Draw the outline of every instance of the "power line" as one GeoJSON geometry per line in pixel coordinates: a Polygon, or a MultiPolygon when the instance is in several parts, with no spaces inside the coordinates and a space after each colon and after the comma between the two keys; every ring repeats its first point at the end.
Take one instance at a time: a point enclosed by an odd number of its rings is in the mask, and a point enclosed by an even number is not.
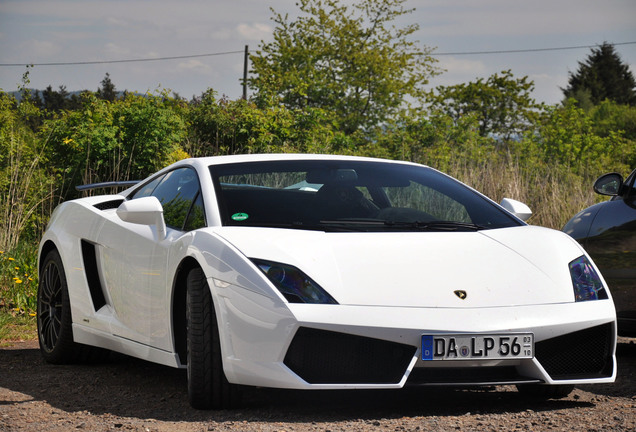
{"type": "Polygon", "coordinates": [[[91,61],[67,62],[32,63],[26,62],[27,63],[22,63],[0,64],[0,66],[58,66],[81,65],[106,64],[119,63],[144,62],[170,60],[196,58],[225,55],[242,53],[245,51],[234,51],[200,54],[164,57],[115,60],[91,61]]]}
{"type": "MultiPolygon", "coordinates": [[[[8,63],[0,64],[0,67],[47,66],[60,66],[83,65],[106,64],[159,61],[197,58],[245,53],[243,50],[201,54],[147,58],[93,61],[63,62],[33,63],[28,62],[18,63],[8,63]]],[[[449,52],[431,53],[430,56],[450,56],[473,55],[503,54],[556,51],[583,49],[598,47],[601,45],[597,44],[595,45],[587,45],[560,47],[507,50],[477,51],[449,52]]],[[[627,42],[612,43],[613,46],[628,45],[636,44],[636,41],[627,42]]]]}
{"type": "MultiPolygon", "coordinates": [[[[519,53],[535,52],[556,51],[592,48],[602,46],[598,44],[594,45],[569,46],[567,47],[539,48],[526,49],[508,50],[479,51],[453,52],[430,53],[430,56],[471,55],[498,54],[519,53]]],[[[614,46],[636,44],[636,40],[631,42],[614,43],[610,44],[614,46]]]]}

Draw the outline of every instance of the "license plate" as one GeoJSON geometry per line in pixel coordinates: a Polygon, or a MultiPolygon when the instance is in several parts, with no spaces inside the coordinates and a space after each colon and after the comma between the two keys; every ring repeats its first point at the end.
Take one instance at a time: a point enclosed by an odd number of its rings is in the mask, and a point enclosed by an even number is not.
{"type": "Polygon", "coordinates": [[[534,354],[534,335],[530,333],[515,333],[513,334],[489,334],[485,335],[463,334],[422,335],[422,360],[426,361],[437,360],[464,360],[487,359],[519,359],[532,358],[534,354]]]}

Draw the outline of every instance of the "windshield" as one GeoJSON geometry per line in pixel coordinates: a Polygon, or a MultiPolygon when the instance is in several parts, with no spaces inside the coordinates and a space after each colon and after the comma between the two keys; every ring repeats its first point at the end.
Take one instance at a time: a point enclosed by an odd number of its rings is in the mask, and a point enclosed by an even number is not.
{"type": "Polygon", "coordinates": [[[333,231],[469,231],[516,226],[522,224],[491,202],[455,180],[427,167],[383,162],[339,160],[324,160],[306,161],[291,160],[242,163],[210,166],[210,171],[214,182],[223,225],[236,226],[276,227],[333,231]]]}

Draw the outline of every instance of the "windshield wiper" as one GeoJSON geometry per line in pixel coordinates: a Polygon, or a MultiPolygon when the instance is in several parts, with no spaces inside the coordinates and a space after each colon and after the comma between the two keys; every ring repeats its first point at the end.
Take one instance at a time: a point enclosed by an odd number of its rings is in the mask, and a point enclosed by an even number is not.
{"type": "Polygon", "coordinates": [[[477,231],[489,228],[477,224],[466,222],[444,221],[431,221],[427,222],[417,221],[396,221],[380,219],[366,218],[348,218],[344,219],[322,220],[316,223],[290,222],[255,222],[241,226],[273,228],[302,229],[300,230],[316,230],[328,232],[353,232],[381,231],[385,229],[426,231],[477,231]]]}
{"type": "Polygon", "coordinates": [[[395,227],[401,228],[405,227],[419,230],[458,231],[464,230],[467,231],[475,231],[487,229],[487,227],[469,222],[445,221],[431,221],[427,222],[415,221],[408,222],[404,221],[385,221],[385,225],[395,227]]]}
{"type": "Polygon", "coordinates": [[[346,219],[324,220],[320,220],[318,226],[319,226],[326,230],[349,231],[367,231],[374,228],[385,226],[385,220],[381,219],[363,218],[359,219],[355,218],[344,218],[346,219]]]}
{"type": "MultiPolygon", "coordinates": [[[[342,222],[338,221],[321,221],[317,223],[289,222],[253,222],[245,224],[233,224],[229,226],[238,226],[258,228],[273,228],[290,229],[334,232],[367,231],[367,228],[357,223],[352,224],[347,221],[342,222]]],[[[374,226],[384,226],[381,224],[377,224],[374,226]]]]}

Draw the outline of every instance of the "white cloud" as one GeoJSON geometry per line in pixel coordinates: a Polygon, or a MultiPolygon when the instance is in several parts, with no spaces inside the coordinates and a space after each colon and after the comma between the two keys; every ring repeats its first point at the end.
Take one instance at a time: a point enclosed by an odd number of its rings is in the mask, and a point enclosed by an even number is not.
{"type": "Polygon", "coordinates": [[[105,52],[114,56],[118,56],[127,55],[131,52],[129,47],[123,47],[114,43],[110,42],[105,44],[105,52]]]}
{"type": "Polygon", "coordinates": [[[261,23],[256,23],[248,24],[242,23],[237,26],[237,30],[241,37],[250,40],[254,40],[259,41],[267,38],[273,33],[273,29],[270,25],[261,23]]]}
{"type": "Polygon", "coordinates": [[[25,57],[38,59],[43,58],[50,58],[56,55],[61,52],[61,47],[57,44],[53,42],[44,40],[32,40],[34,39],[25,41],[20,45],[20,49],[24,52],[25,57]]]}
{"type": "Polygon", "coordinates": [[[473,60],[465,58],[461,58],[450,56],[442,56],[438,58],[439,62],[437,65],[441,68],[446,70],[449,74],[465,76],[471,76],[475,77],[480,76],[487,72],[487,69],[483,61],[473,60]]]}
{"type": "Polygon", "coordinates": [[[209,34],[210,39],[215,40],[222,40],[220,41],[231,40],[233,37],[233,33],[231,29],[227,28],[217,28],[212,31],[209,34]]]}
{"type": "Polygon", "coordinates": [[[186,61],[180,62],[176,68],[180,71],[189,71],[206,72],[210,70],[210,67],[199,60],[195,59],[190,59],[186,61]]]}
{"type": "MultiPolygon", "coordinates": [[[[0,0],[0,62],[10,63],[151,58],[243,50],[247,44],[253,53],[261,40],[271,40],[274,25],[269,7],[292,18],[298,15],[296,0],[92,0],[0,0]]],[[[429,46],[437,46],[439,52],[455,52],[518,49],[586,45],[607,41],[614,42],[636,41],[636,28],[632,22],[636,12],[635,0],[479,0],[408,0],[405,6],[417,8],[414,13],[400,17],[397,26],[419,23],[421,29],[414,37],[429,46]]],[[[242,73],[242,54],[233,54],[176,61],[109,64],[87,66],[34,68],[31,75],[32,85],[43,89],[47,84],[66,85],[68,89],[96,88],[106,71],[110,72],[118,88],[133,90],[152,88],[161,82],[183,94],[197,94],[209,86],[234,96],[240,96],[238,80],[242,73]]],[[[470,81],[509,69],[518,77],[528,75],[536,84],[535,99],[554,102],[560,99],[558,86],[567,85],[567,72],[577,68],[577,61],[583,60],[589,51],[584,49],[571,51],[473,56],[439,56],[439,66],[448,71],[431,79],[431,86],[451,85],[470,81]]],[[[0,88],[14,88],[22,72],[16,68],[0,68],[0,88]]],[[[636,65],[636,44],[616,47],[627,64],[636,65]]]]}
{"type": "Polygon", "coordinates": [[[110,16],[111,17],[107,17],[106,22],[111,25],[117,27],[128,27],[130,26],[130,22],[128,20],[110,16]]]}
{"type": "Polygon", "coordinates": [[[429,0],[425,3],[411,0],[410,5],[417,8],[415,14],[421,17],[420,25],[422,34],[439,37],[476,36],[500,35],[517,36],[545,34],[583,34],[592,29],[607,27],[616,30],[633,30],[633,18],[636,13],[636,3],[632,0],[608,0],[601,2],[594,0],[527,1],[511,0],[482,0],[478,1],[460,0],[429,0]]]}

